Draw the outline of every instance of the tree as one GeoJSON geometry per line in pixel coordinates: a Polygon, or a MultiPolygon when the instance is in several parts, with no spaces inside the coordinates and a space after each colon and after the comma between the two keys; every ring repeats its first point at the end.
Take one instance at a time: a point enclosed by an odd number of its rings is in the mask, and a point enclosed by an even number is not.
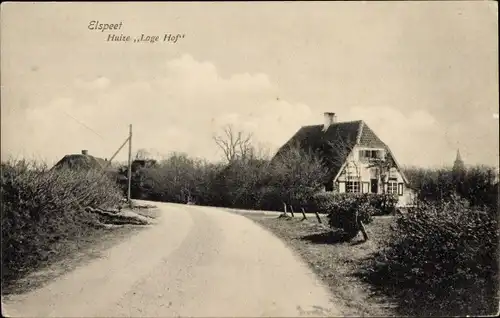
{"type": "Polygon", "coordinates": [[[228,125],[224,127],[222,135],[214,135],[213,138],[218,147],[223,151],[225,158],[229,163],[234,161],[238,159],[243,159],[252,158],[254,155],[254,150],[251,143],[252,134],[248,134],[241,131],[236,131],[232,125],[228,125]]]}
{"type": "Polygon", "coordinates": [[[277,159],[273,161],[269,167],[269,180],[266,185],[269,194],[274,193],[274,197],[280,197],[283,204],[299,205],[300,206],[306,204],[312,196],[323,188],[325,178],[327,175],[327,171],[320,159],[314,154],[306,152],[295,146],[289,148],[286,152],[282,153],[277,159]]]}

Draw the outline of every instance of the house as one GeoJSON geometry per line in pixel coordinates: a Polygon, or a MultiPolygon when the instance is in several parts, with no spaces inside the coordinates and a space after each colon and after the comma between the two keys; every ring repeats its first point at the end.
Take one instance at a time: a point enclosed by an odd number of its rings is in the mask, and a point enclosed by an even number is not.
{"type": "Polygon", "coordinates": [[[74,169],[72,170],[81,169],[89,170],[92,169],[101,169],[106,172],[109,177],[119,182],[123,182],[123,176],[121,176],[116,168],[111,166],[108,160],[93,156],[88,153],[88,150],[82,150],[80,154],[70,154],[66,155],[59,161],[53,166],[52,170],[56,170],[64,168],[74,169]]]}
{"type": "Polygon", "coordinates": [[[70,154],[65,156],[58,162],[54,165],[53,169],[67,168],[74,169],[101,169],[106,168],[107,170],[108,163],[106,159],[95,157],[88,154],[88,150],[82,150],[80,154],[70,154]]]}
{"type": "Polygon", "coordinates": [[[328,175],[325,181],[325,191],[333,191],[341,193],[386,193],[398,195],[398,206],[409,206],[413,201],[414,191],[409,187],[409,183],[390,149],[374,132],[364,121],[337,122],[335,113],[328,112],[324,113],[325,123],[321,125],[304,126],[298,130],[292,138],[279,149],[275,157],[279,157],[292,147],[298,147],[303,150],[318,155],[328,170],[328,175]]]}

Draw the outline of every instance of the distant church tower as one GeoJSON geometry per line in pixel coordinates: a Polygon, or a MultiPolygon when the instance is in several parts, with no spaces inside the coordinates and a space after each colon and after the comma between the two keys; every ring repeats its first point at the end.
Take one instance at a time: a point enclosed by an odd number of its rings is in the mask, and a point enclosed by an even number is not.
{"type": "Polygon", "coordinates": [[[465,165],[461,157],[460,152],[461,151],[457,150],[457,153],[455,161],[453,167],[453,171],[456,172],[461,172],[465,171],[465,165]]]}

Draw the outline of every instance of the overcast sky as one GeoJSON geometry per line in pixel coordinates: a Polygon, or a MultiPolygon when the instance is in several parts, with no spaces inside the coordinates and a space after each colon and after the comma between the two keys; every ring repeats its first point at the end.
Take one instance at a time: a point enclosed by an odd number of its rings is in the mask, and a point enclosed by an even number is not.
{"type": "MultiPolygon", "coordinates": [[[[86,149],[96,156],[110,158],[127,136],[129,122],[134,128],[133,147],[163,154],[178,151],[213,160],[221,157],[211,137],[225,124],[231,123],[240,129],[254,134],[256,141],[274,151],[303,125],[322,124],[324,111],[336,112],[339,121],[364,120],[390,147],[401,164],[426,166],[452,164],[458,147],[466,163],[498,165],[499,144],[498,97],[498,17],[496,1],[419,2],[408,2],[222,3],[3,3],[1,14],[1,142],[2,160],[10,155],[56,161],[66,154],[86,149]],[[159,36],[161,41],[156,43],[106,42],[109,33],[137,38],[141,34],[159,36]],[[91,31],[87,27],[92,19],[104,23],[122,23],[121,30],[110,32],[91,31]],[[164,34],[186,34],[174,44],[162,41],[164,34]]],[[[125,148],[116,159],[126,160],[127,152],[125,148]]]]}

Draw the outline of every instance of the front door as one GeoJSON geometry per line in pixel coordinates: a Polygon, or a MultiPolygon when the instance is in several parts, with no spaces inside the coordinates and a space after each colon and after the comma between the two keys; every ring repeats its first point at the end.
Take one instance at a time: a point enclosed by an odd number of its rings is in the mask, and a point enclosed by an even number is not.
{"type": "Polygon", "coordinates": [[[371,179],[371,193],[378,193],[378,179],[371,179]]]}

